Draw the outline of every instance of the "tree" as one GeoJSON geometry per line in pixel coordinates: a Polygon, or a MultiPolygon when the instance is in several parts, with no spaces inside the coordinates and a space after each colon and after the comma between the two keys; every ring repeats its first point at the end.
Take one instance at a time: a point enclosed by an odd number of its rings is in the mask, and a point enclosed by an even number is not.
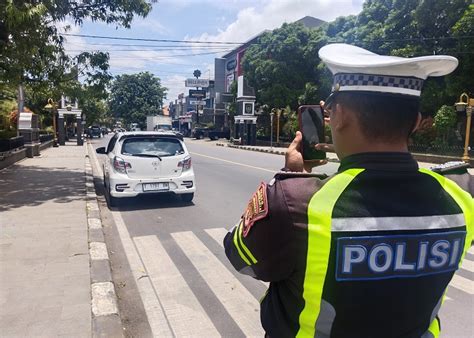
{"type": "Polygon", "coordinates": [[[72,19],[76,25],[81,25],[85,19],[100,21],[119,26],[130,27],[131,22],[135,15],[145,17],[151,9],[151,4],[145,0],[90,1],[68,0],[47,0],[43,1],[31,0],[5,0],[0,3],[0,82],[16,86],[21,83],[37,82],[46,77],[51,78],[67,72],[71,69],[70,58],[65,54],[63,46],[63,37],[59,34],[56,24],[68,18],[72,19]]]}
{"type": "Polygon", "coordinates": [[[440,78],[428,78],[425,83],[421,98],[421,111],[426,115],[434,115],[440,106],[448,102],[452,102],[464,91],[474,92],[474,82],[470,74],[474,73],[474,62],[471,54],[474,49],[474,7],[469,0],[368,0],[363,4],[363,9],[356,17],[341,17],[326,26],[325,31],[332,41],[352,43],[377,53],[407,57],[437,54],[444,54],[456,56],[460,61],[460,65],[457,70],[448,76],[440,78]]]}
{"type": "Polygon", "coordinates": [[[199,69],[195,69],[197,70],[194,70],[193,75],[197,80],[201,75],[201,71],[199,69]]]}
{"type": "Polygon", "coordinates": [[[457,121],[456,113],[454,107],[452,106],[443,105],[437,112],[434,118],[434,123],[433,125],[436,131],[437,135],[436,141],[437,145],[441,146],[445,146],[449,144],[449,138],[452,134],[457,121]]]}
{"type": "Polygon", "coordinates": [[[256,88],[257,102],[278,108],[289,106],[296,111],[299,97],[304,94],[306,83],[312,83],[319,88],[319,76],[321,72],[317,67],[319,63],[317,53],[327,40],[321,29],[309,29],[298,23],[293,24],[283,24],[281,28],[263,34],[257,43],[251,46],[245,54],[242,64],[250,85],[256,88]]]}
{"type": "Polygon", "coordinates": [[[162,108],[163,102],[166,97],[167,88],[163,87],[159,78],[154,76],[148,72],[143,72],[131,75],[127,74],[117,76],[110,87],[110,93],[109,108],[114,117],[123,119],[126,124],[134,123],[138,123],[142,128],[146,126],[146,116],[151,115],[158,115],[162,114],[162,108]]]}

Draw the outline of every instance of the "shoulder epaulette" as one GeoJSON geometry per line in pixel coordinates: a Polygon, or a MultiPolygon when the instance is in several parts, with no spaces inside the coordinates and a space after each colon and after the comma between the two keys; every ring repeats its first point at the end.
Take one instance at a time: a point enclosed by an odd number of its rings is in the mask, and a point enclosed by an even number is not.
{"type": "Polygon", "coordinates": [[[470,168],[469,164],[462,161],[452,161],[429,168],[431,169],[430,170],[443,175],[454,174],[462,174],[466,173],[468,168],[470,168]]]}

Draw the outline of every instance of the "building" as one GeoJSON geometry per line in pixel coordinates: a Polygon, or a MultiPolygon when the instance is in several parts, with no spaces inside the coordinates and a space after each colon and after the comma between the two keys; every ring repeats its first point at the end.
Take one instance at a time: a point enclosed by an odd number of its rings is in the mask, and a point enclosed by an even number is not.
{"type": "MultiPolygon", "coordinates": [[[[254,112],[255,94],[254,90],[247,85],[243,68],[241,64],[243,58],[248,48],[257,42],[261,35],[268,31],[266,30],[251,38],[247,41],[221,57],[215,59],[215,117],[216,125],[219,123],[225,123],[226,120],[227,104],[232,102],[231,86],[234,81],[238,81],[238,93],[237,97],[238,111],[238,115],[234,117],[235,122],[234,133],[234,138],[240,138],[242,144],[255,144],[256,140],[256,117],[254,112]]],[[[295,22],[298,22],[309,28],[316,28],[325,23],[324,21],[310,16],[307,16],[295,22]]]]}

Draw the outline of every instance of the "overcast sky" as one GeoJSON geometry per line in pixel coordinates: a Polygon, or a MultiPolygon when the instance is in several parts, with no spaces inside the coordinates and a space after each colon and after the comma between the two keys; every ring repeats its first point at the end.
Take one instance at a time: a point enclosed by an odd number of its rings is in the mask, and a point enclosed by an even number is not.
{"type": "MultiPolygon", "coordinates": [[[[108,36],[154,39],[243,42],[265,30],[277,28],[285,22],[292,22],[308,15],[327,21],[333,21],[336,17],[360,13],[363,0],[201,0],[159,0],[145,19],[139,18],[135,19],[130,30],[100,23],[85,22],[82,27],[73,27],[68,33],[108,36]]],[[[184,80],[192,75],[194,69],[200,69],[204,78],[214,78],[214,58],[222,55],[231,48],[227,46],[214,46],[200,49],[196,47],[192,49],[184,46],[179,48],[167,47],[174,44],[166,43],[144,42],[68,37],[66,47],[71,55],[83,50],[95,50],[110,51],[110,70],[113,75],[149,71],[161,78],[163,85],[169,88],[167,102],[176,99],[178,94],[184,91],[184,80]]]]}

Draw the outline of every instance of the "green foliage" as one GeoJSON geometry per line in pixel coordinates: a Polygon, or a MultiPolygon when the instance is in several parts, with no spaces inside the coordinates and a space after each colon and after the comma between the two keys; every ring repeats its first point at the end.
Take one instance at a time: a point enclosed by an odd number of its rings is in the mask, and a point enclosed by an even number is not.
{"type": "Polygon", "coordinates": [[[435,141],[437,145],[443,146],[449,144],[449,138],[453,135],[455,124],[456,126],[457,118],[456,113],[454,107],[452,106],[443,105],[437,112],[435,116],[433,125],[436,131],[437,136],[435,141]]]}
{"type": "Polygon", "coordinates": [[[321,30],[308,29],[301,24],[284,24],[281,28],[262,34],[257,44],[251,46],[246,52],[242,62],[249,84],[255,88],[258,102],[273,107],[280,108],[289,105],[294,111],[297,107],[299,97],[305,95],[305,85],[312,82],[314,86],[318,86],[320,71],[317,67],[318,63],[317,51],[326,43],[326,39],[321,30]]]}
{"type": "Polygon", "coordinates": [[[321,99],[319,95],[318,87],[314,84],[309,82],[305,84],[304,93],[298,97],[298,104],[301,105],[318,104],[321,99]]]}
{"type": "Polygon", "coordinates": [[[163,101],[166,97],[167,88],[163,87],[159,78],[154,76],[148,72],[141,72],[141,73],[129,75],[127,74],[117,76],[110,87],[110,93],[109,108],[114,117],[123,119],[124,123],[127,125],[131,123],[138,123],[141,128],[146,127],[146,116],[151,115],[158,115],[162,114],[162,109],[163,101]]]}
{"type": "MultiPolygon", "coordinates": [[[[76,25],[82,25],[84,20],[98,21],[125,27],[130,27],[131,20],[137,15],[143,17],[147,15],[151,9],[151,4],[145,0],[86,1],[72,0],[47,0],[43,1],[31,0],[5,0],[0,2],[0,83],[11,84],[14,88],[19,84],[37,84],[45,81],[60,85],[68,81],[67,76],[73,74],[75,68],[79,68],[85,64],[90,63],[92,69],[101,68],[102,73],[109,57],[102,53],[95,57],[90,54],[72,58],[66,55],[63,46],[63,38],[58,31],[57,24],[71,18],[76,25]]],[[[93,82],[97,80],[93,73],[87,72],[83,75],[77,69],[75,75],[80,75],[91,77],[93,82]]]]}
{"type": "Polygon", "coordinates": [[[295,135],[299,128],[298,123],[298,119],[297,112],[290,109],[290,107],[288,107],[282,111],[283,124],[282,131],[282,135],[288,139],[292,139],[295,135]]]}
{"type": "Polygon", "coordinates": [[[16,136],[16,131],[14,130],[0,130],[0,139],[8,139],[16,136]]]}
{"type": "Polygon", "coordinates": [[[363,6],[363,10],[357,15],[341,17],[316,29],[308,29],[299,24],[284,24],[278,29],[263,34],[258,42],[246,51],[242,64],[249,83],[255,88],[258,104],[278,108],[289,106],[295,111],[298,104],[316,104],[329,94],[333,77],[317,56],[318,49],[329,42],[341,42],[358,45],[376,53],[408,57],[437,54],[453,55],[459,59],[460,65],[452,75],[439,78],[429,78],[425,83],[421,99],[421,111],[426,115],[434,115],[441,105],[454,103],[460,93],[465,91],[474,96],[474,60],[473,56],[474,46],[474,7],[470,0],[366,0],[363,6]]]}

